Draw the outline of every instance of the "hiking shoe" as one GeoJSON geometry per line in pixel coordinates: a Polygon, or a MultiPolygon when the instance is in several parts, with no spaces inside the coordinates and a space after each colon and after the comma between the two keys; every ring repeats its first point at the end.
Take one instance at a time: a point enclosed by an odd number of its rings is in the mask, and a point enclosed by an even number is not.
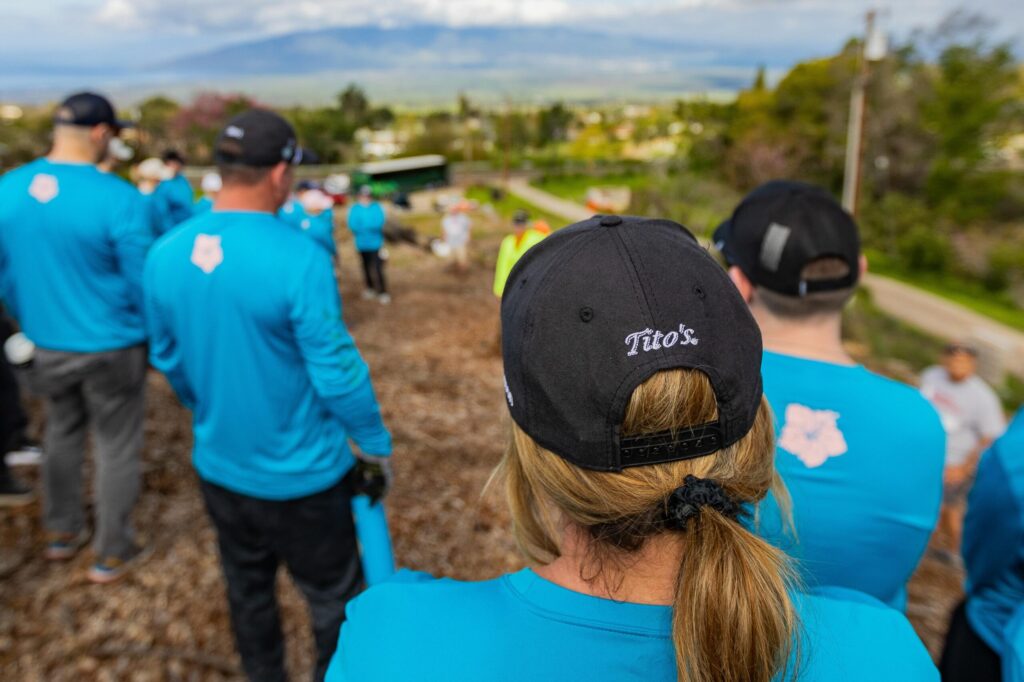
{"type": "Polygon", "coordinates": [[[67,561],[74,557],[89,541],[89,533],[86,528],[76,534],[70,533],[52,532],[48,534],[48,541],[44,554],[45,559],[52,561],[67,561]]]}
{"type": "Polygon", "coordinates": [[[35,500],[35,495],[31,488],[23,484],[17,479],[10,475],[0,477],[0,507],[6,507],[10,508],[26,506],[35,500]]]}
{"type": "Polygon", "coordinates": [[[387,305],[391,303],[391,299],[390,294],[384,293],[379,295],[378,300],[381,305],[387,305]]]}
{"type": "Polygon", "coordinates": [[[101,558],[89,569],[87,577],[90,582],[97,584],[109,584],[119,580],[145,560],[151,554],[151,546],[145,547],[134,547],[126,558],[109,556],[101,558]]]}
{"type": "Polygon", "coordinates": [[[362,300],[373,300],[376,296],[376,292],[372,289],[364,289],[362,293],[362,300]]]}

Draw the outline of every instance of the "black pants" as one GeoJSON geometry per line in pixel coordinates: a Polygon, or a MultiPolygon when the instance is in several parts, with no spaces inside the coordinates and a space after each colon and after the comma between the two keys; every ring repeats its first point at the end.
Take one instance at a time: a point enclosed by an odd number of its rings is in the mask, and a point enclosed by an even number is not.
{"type": "Polygon", "coordinates": [[[941,679],[945,682],[1001,682],[1002,678],[1001,658],[973,630],[966,616],[966,602],[962,602],[953,613],[940,664],[941,679]]]}
{"type": "Polygon", "coordinates": [[[284,564],[309,604],[317,655],[316,681],[323,680],[328,665],[335,650],[346,604],[362,588],[362,576],[351,509],[351,484],[347,478],[327,490],[304,498],[284,501],[261,500],[236,493],[204,481],[202,489],[208,512],[216,528],[235,638],[245,672],[252,682],[274,682],[287,680],[284,665],[284,644],[276,595],[276,576],[280,564],[284,564]]]}
{"type": "MultiPolygon", "coordinates": [[[[5,357],[0,357],[0,480],[6,480],[9,474],[4,456],[16,443],[27,427],[28,419],[22,405],[19,385],[14,373],[5,357]]],[[[13,333],[13,328],[0,307],[0,345],[13,333]]]]}
{"type": "Polygon", "coordinates": [[[384,294],[387,292],[383,266],[384,261],[380,256],[379,251],[359,251],[360,255],[362,259],[366,288],[375,291],[379,294],[384,294]]]}

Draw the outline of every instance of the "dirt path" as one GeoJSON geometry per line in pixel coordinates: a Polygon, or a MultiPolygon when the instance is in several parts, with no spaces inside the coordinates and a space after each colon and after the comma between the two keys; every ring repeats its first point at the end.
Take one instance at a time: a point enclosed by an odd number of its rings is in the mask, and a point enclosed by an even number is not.
{"type": "MultiPolygon", "coordinates": [[[[462,579],[484,579],[519,566],[500,490],[480,495],[501,454],[506,415],[502,396],[500,359],[496,351],[497,305],[490,292],[493,257],[478,257],[466,278],[453,277],[438,260],[404,246],[394,249],[389,273],[395,299],[390,308],[360,300],[357,262],[349,244],[343,244],[342,287],[347,321],[371,369],[386,422],[395,436],[396,487],[387,502],[399,564],[462,579]]],[[[0,680],[26,682],[240,680],[212,529],[206,520],[189,456],[191,441],[189,414],[179,405],[162,377],[154,373],[149,380],[143,493],[136,515],[138,531],[156,547],[151,559],[121,584],[102,587],[89,584],[84,577],[90,558],[86,553],[65,566],[50,565],[39,558],[43,540],[37,506],[18,512],[0,510],[0,680]]],[[[911,587],[910,616],[934,652],[944,632],[946,615],[958,596],[960,577],[943,565],[926,561],[911,587]]],[[[290,668],[295,679],[306,679],[313,662],[304,603],[284,576],[279,583],[290,668]]],[[[478,253],[496,253],[497,234],[477,243],[478,253]]],[[[39,427],[42,412],[33,404],[34,429],[39,427]]],[[[38,486],[37,474],[25,473],[38,486]]]]}
{"type": "MultiPolygon", "coordinates": [[[[872,293],[874,302],[885,313],[943,340],[965,339],[969,338],[988,346],[990,354],[1005,364],[1008,371],[1024,378],[1024,333],[993,320],[946,299],[893,279],[869,273],[863,282],[872,293]]],[[[581,205],[562,199],[531,185],[524,178],[509,182],[509,191],[543,209],[574,222],[588,218],[592,213],[581,205]]]]}

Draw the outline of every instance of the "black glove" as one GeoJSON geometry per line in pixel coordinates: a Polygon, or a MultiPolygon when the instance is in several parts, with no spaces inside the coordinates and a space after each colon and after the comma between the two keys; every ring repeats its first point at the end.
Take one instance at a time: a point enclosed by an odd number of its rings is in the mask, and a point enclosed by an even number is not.
{"type": "Polygon", "coordinates": [[[354,494],[359,495],[366,495],[374,504],[386,496],[390,490],[393,479],[393,474],[389,457],[375,457],[360,455],[357,460],[354,479],[354,494]]]}

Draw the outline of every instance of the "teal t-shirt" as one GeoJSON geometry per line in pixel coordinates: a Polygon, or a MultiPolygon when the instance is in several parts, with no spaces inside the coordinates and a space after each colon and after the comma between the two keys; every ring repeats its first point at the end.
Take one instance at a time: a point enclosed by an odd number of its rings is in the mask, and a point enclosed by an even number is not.
{"type": "Polygon", "coordinates": [[[1005,632],[1005,642],[1002,657],[1003,682],[1024,682],[1024,603],[1017,610],[1007,625],[1005,632]]]}
{"type": "Polygon", "coordinates": [[[941,498],[946,436],[935,409],[915,389],[873,373],[860,366],[844,366],[765,351],[762,367],[764,390],[776,417],[777,439],[776,467],[792,498],[795,537],[783,524],[775,500],[770,496],[761,506],[757,532],[797,560],[806,584],[844,587],[864,592],[898,609],[905,606],[905,585],[916,568],[936,524],[941,498]]]}
{"type": "Polygon", "coordinates": [[[18,320],[24,333],[40,348],[71,352],[99,352],[129,347],[145,342],[142,297],[142,277],[145,258],[154,238],[150,212],[141,194],[130,184],[89,164],[54,163],[42,158],[0,177],[0,294],[18,320]]]}
{"type": "Polygon", "coordinates": [[[1004,651],[1007,624],[1024,602],[1024,412],[1020,412],[1005,433],[981,456],[974,485],[969,495],[962,549],[967,577],[967,594],[966,613],[973,630],[998,654],[1004,651]]]}
{"type": "Polygon", "coordinates": [[[386,456],[391,453],[391,439],[383,424],[366,366],[344,324],[332,262],[318,245],[269,213],[213,211],[187,221],[159,241],[147,258],[145,274],[146,318],[151,337],[150,354],[152,365],[164,373],[180,397],[194,412],[194,463],[201,478],[234,491],[262,499],[292,499],[316,493],[336,483],[354,463],[349,438],[366,454],[386,456]]]}
{"type": "Polygon", "coordinates": [[[195,215],[194,193],[188,180],[182,175],[178,174],[172,178],[159,183],[152,194],[155,209],[159,215],[157,230],[158,234],[165,234],[195,215]]]}
{"type": "MultiPolygon", "coordinates": [[[[327,682],[477,682],[565,682],[570,679],[606,682],[676,682],[677,674],[671,637],[671,607],[617,602],[574,592],[543,579],[529,568],[483,582],[462,582],[403,571],[391,582],[377,585],[349,603],[338,646],[327,675],[327,682]]],[[[924,646],[902,614],[865,595],[842,589],[824,589],[795,599],[803,627],[799,679],[811,682],[913,682],[938,681],[938,674],[924,646]]]]}

